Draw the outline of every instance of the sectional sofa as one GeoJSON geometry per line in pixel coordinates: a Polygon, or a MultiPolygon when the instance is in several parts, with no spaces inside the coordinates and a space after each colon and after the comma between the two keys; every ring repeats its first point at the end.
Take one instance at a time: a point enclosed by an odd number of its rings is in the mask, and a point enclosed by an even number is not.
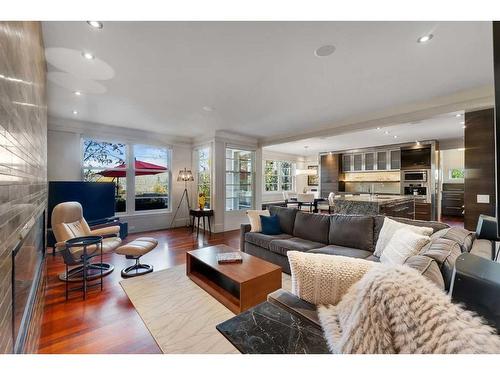
{"type": "MultiPolygon", "coordinates": [[[[270,213],[279,217],[282,234],[276,235],[267,235],[255,232],[250,232],[250,224],[241,224],[240,250],[281,266],[284,272],[290,273],[290,268],[287,257],[287,252],[292,250],[315,253],[320,253],[366,259],[372,261],[379,262],[378,258],[373,255],[378,236],[383,224],[385,216],[366,216],[333,214],[327,215],[303,212],[293,208],[270,206],[270,213]]],[[[400,218],[391,218],[398,221],[417,226],[425,226],[433,229],[430,243],[424,247],[420,253],[407,259],[405,264],[417,270],[445,290],[449,289],[452,280],[455,261],[460,254],[467,252],[486,258],[490,258],[491,250],[491,241],[476,239],[475,233],[459,228],[451,228],[446,224],[437,222],[413,220],[400,218]]]]}

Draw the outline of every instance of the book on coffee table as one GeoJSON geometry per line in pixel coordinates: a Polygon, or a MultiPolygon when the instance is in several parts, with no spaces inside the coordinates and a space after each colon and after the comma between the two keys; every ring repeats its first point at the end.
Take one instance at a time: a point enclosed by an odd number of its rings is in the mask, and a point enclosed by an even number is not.
{"type": "Polygon", "coordinates": [[[242,257],[240,253],[238,252],[230,252],[226,253],[221,253],[217,254],[217,260],[219,264],[230,263],[242,263],[242,257]]]}

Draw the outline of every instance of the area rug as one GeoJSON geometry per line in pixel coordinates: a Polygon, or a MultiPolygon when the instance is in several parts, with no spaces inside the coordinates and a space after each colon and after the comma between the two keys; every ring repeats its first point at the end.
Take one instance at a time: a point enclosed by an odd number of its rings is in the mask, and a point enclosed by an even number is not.
{"type": "MultiPolygon", "coordinates": [[[[185,265],[180,265],[175,267],[159,271],[140,277],[122,280],[121,285],[163,353],[168,354],[226,354],[239,352],[216,329],[216,325],[234,316],[232,312],[210,295],[190,280],[186,275],[185,265]]],[[[291,285],[290,275],[283,274],[282,284],[284,289],[291,290],[291,285]]]]}

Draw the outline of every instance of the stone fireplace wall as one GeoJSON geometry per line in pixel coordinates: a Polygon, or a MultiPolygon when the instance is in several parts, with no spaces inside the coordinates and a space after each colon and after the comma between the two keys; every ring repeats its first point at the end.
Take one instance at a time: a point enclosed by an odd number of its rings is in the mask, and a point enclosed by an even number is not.
{"type": "Polygon", "coordinates": [[[13,352],[12,323],[12,274],[12,250],[18,242],[21,231],[36,221],[47,207],[47,117],[46,84],[46,67],[42,37],[41,26],[39,22],[0,22],[0,353],[9,353],[13,352]]]}

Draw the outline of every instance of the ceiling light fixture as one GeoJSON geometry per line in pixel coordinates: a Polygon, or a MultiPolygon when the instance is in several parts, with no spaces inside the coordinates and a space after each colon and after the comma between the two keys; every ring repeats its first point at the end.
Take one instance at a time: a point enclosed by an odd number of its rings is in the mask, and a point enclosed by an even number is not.
{"type": "Polygon", "coordinates": [[[315,50],[314,54],[318,57],[325,57],[329,56],[334,53],[336,49],[335,46],[331,45],[323,45],[315,50]]]}
{"type": "Polygon", "coordinates": [[[393,138],[395,138],[395,139],[399,137],[396,135],[394,135],[393,138]]]}
{"type": "Polygon", "coordinates": [[[74,91],[73,93],[75,94],[73,95],[80,96],[83,94],[79,91],[74,91]]]}
{"type": "Polygon", "coordinates": [[[382,128],[378,127],[377,126],[376,130],[380,130],[382,128]]]}
{"type": "Polygon", "coordinates": [[[384,134],[389,135],[389,131],[385,131],[384,134]]]}
{"type": "Polygon", "coordinates": [[[466,123],[463,121],[461,121],[460,124],[463,125],[466,123]]]}
{"type": "Polygon", "coordinates": [[[458,118],[462,117],[462,115],[463,114],[459,113],[454,116],[458,118]]]}
{"type": "Polygon", "coordinates": [[[78,111],[76,110],[74,110],[72,111],[73,115],[77,115],[78,113],[78,111]]]}
{"type": "Polygon", "coordinates": [[[433,34],[427,34],[429,35],[425,35],[418,38],[417,41],[419,43],[425,43],[429,41],[433,38],[433,34]]]}
{"type": "Polygon", "coordinates": [[[88,60],[92,60],[96,58],[95,57],[92,53],[88,52],[84,52],[86,51],[82,52],[82,56],[86,59],[88,60]]]}
{"type": "Polygon", "coordinates": [[[103,26],[102,22],[98,21],[87,21],[87,24],[91,26],[93,28],[98,29],[102,29],[103,27],[103,26]]]}

